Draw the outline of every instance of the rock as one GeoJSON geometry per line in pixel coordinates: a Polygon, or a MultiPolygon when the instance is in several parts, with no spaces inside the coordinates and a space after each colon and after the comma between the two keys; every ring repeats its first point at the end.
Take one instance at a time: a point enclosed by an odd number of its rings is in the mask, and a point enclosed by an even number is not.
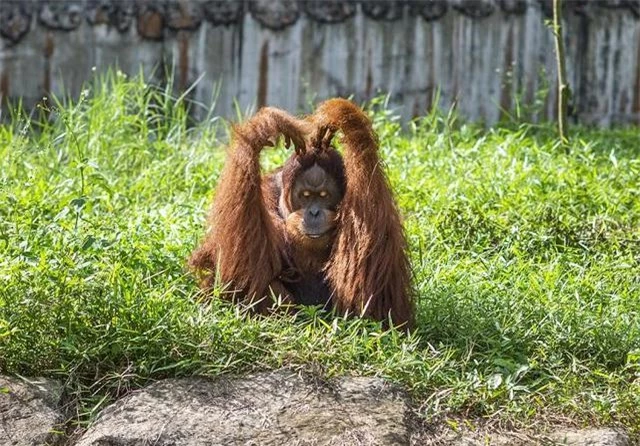
{"type": "MultiPolygon", "coordinates": [[[[66,439],[78,446],[197,445],[222,445],[367,446],[400,445],[433,446],[632,446],[632,441],[622,430],[603,428],[579,430],[561,427],[544,433],[527,430],[507,432],[472,420],[456,423],[461,427],[454,430],[444,424],[438,424],[426,429],[414,419],[406,394],[381,379],[357,377],[344,377],[328,382],[305,378],[288,369],[234,379],[185,378],[164,380],[132,393],[103,410],[95,422],[76,443],[71,439],[66,439]]],[[[0,446],[52,445],[63,441],[63,416],[60,409],[61,386],[57,382],[45,379],[20,379],[0,376],[0,446]]]]}
{"type": "Polygon", "coordinates": [[[550,437],[557,444],[571,446],[631,446],[629,438],[627,434],[614,429],[587,429],[585,430],[561,431],[553,433],[550,437]]]}
{"type": "Polygon", "coordinates": [[[143,390],[131,394],[104,410],[93,425],[80,439],[78,446],[137,445],[290,445],[408,445],[410,410],[405,395],[380,379],[368,378],[342,378],[327,384],[304,379],[294,372],[283,370],[275,372],[258,374],[242,379],[210,379],[199,378],[171,379],[155,383],[143,390]]]}
{"type": "Polygon", "coordinates": [[[0,376],[0,445],[17,445],[15,446],[51,444],[62,437],[53,432],[64,419],[59,409],[59,404],[61,393],[61,386],[54,381],[40,378],[34,379],[22,379],[0,376]]]}
{"type": "Polygon", "coordinates": [[[423,446],[556,446],[631,446],[632,444],[627,434],[619,430],[610,428],[589,429],[579,430],[564,428],[547,433],[524,431],[512,432],[482,428],[476,431],[464,429],[455,432],[448,429],[435,429],[435,431],[427,432],[413,438],[412,444],[423,446]]]}

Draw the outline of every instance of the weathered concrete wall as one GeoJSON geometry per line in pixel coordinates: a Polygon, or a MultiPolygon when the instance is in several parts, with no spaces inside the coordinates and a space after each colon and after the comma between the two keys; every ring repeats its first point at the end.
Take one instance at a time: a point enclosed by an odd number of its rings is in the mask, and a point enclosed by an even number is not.
{"type": "MultiPolygon", "coordinates": [[[[552,118],[556,98],[554,49],[551,32],[544,23],[550,3],[546,0],[334,1],[259,0],[251,1],[128,1],[102,0],[66,1],[0,1],[0,95],[13,101],[21,97],[28,106],[50,93],[77,95],[92,73],[115,65],[130,75],[142,71],[160,81],[166,68],[174,65],[176,89],[183,89],[199,79],[190,96],[206,108],[216,97],[215,114],[234,116],[234,98],[243,109],[268,103],[296,111],[306,110],[311,101],[335,95],[352,95],[365,100],[381,92],[390,94],[391,102],[405,118],[424,114],[436,101],[445,110],[455,103],[463,117],[493,123],[505,112],[514,113],[517,105],[538,111],[536,119],[552,118]],[[549,96],[539,96],[548,85],[549,96]]],[[[583,122],[602,124],[640,122],[640,0],[566,1],[565,26],[569,76],[574,93],[574,115],[583,122]]]]}

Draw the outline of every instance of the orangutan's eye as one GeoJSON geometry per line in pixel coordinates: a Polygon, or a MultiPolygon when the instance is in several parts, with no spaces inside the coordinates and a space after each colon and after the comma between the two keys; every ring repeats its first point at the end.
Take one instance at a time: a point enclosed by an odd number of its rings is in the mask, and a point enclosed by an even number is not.
{"type": "Polygon", "coordinates": [[[302,192],[302,195],[305,197],[309,197],[311,195],[310,191],[306,190],[302,192]]]}
{"type": "Polygon", "coordinates": [[[324,198],[325,197],[328,195],[328,192],[324,190],[322,191],[320,191],[319,195],[324,198]]]}

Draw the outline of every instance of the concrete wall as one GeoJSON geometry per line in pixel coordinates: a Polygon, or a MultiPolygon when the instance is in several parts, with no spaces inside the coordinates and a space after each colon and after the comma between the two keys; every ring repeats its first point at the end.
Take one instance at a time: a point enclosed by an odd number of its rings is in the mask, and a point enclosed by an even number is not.
{"type": "MultiPolygon", "coordinates": [[[[515,113],[517,102],[525,111],[535,111],[534,119],[552,119],[556,97],[554,48],[550,29],[544,24],[550,1],[541,0],[339,1],[256,0],[252,1],[126,1],[104,0],[64,1],[0,0],[0,94],[5,99],[21,99],[30,106],[46,95],[67,93],[76,96],[93,73],[115,66],[132,75],[142,70],[150,77],[162,82],[167,66],[175,68],[175,88],[182,91],[198,79],[190,97],[203,106],[196,112],[200,117],[215,97],[215,114],[233,117],[235,98],[243,109],[258,105],[275,105],[294,111],[307,111],[309,102],[336,95],[354,95],[358,100],[389,92],[391,103],[405,119],[423,114],[435,104],[446,110],[454,104],[465,118],[493,123],[506,113],[515,113]]],[[[582,122],[603,125],[640,122],[640,0],[566,1],[565,31],[570,82],[574,92],[573,115],[582,122]]]]}

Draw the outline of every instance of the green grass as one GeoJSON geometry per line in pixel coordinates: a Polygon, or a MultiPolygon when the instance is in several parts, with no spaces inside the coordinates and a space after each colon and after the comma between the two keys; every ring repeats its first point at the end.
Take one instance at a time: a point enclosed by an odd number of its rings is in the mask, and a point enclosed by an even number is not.
{"type": "MultiPolygon", "coordinates": [[[[227,124],[215,119],[190,127],[183,101],[135,79],[114,75],[98,79],[77,102],[46,103],[36,119],[27,119],[18,110],[0,132],[0,370],[4,373],[51,376],[65,382],[73,422],[86,423],[108,402],[151,379],[198,374],[241,373],[284,366],[308,369],[326,376],[356,374],[383,376],[408,388],[424,418],[436,420],[454,415],[526,423],[534,419],[572,419],[579,423],[640,426],[640,134],[638,129],[574,130],[570,154],[558,147],[552,127],[511,123],[489,130],[462,124],[453,116],[434,112],[403,129],[380,100],[371,108],[391,180],[405,219],[419,307],[418,332],[409,337],[360,319],[332,320],[311,307],[294,316],[251,317],[219,301],[203,305],[184,261],[203,234],[204,218],[224,157],[227,124]]],[[[288,155],[282,148],[266,150],[264,166],[274,166],[288,155]]]]}

